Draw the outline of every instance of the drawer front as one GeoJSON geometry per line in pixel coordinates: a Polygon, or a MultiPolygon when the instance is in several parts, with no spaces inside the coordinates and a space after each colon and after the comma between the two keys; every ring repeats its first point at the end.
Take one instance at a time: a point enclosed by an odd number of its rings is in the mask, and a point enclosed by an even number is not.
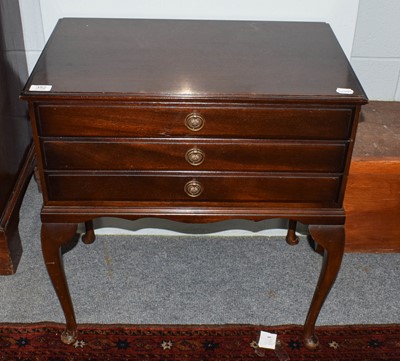
{"type": "Polygon", "coordinates": [[[51,170],[170,170],[237,171],[269,171],[282,172],[286,171],[309,172],[322,172],[339,173],[343,171],[347,147],[345,143],[323,144],[308,144],[300,142],[274,142],[256,141],[250,142],[215,140],[211,141],[194,139],[190,141],[183,140],[177,141],[170,141],[159,139],[134,140],[99,142],[90,140],[43,140],[42,144],[46,169],[51,170]]]}
{"type": "Polygon", "coordinates": [[[199,201],[214,202],[314,202],[321,204],[332,203],[336,202],[341,179],[340,177],[315,177],[255,176],[239,174],[226,174],[218,176],[210,176],[206,174],[185,175],[173,174],[98,174],[94,175],[84,174],[71,174],[47,173],[46,178],[49,201],[67,201],[79,202],[102,201],[110,202],[114,201],[133,202],[137,201],[186,202],[199,201]]]}
{"type": "Polygon", "coordinates": [[[203,137],[293,139],[345,139],[349,138],[352,119],[352,109],[314,108],[287,107],[283,108],[227,107],[200,107],[196,108],[180,107],[139,107],[95,105],[40,105],[36,109],[39,129],[39,133],[43,136],[106,136],[119,137],[161,137],[178,136],[189,137],[198,136],[203,137]]]}

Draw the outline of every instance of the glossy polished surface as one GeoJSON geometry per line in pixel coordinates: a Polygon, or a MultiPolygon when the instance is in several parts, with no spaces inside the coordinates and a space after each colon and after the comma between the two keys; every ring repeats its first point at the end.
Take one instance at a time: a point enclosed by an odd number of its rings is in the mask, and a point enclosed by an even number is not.
{"type": "Polygon", "coordinates": [[[349,65],[329,25],[323,23],[216,21],[89,19],[62,19],[53,33],[29,84],[52,86],[51,93],[95,93],[101,97],[105,93],[123,93],[127,95],[150,95],[180,97],[208,97],[217,95],[221,97],[286,97],[291,96],[320,98],[325,97],[340,100],[344,98],[362,101],[364,94],[349,65]],[[341,95],[336,92],[336,88],[349,88],[354,91],[354,95],[341,95]]]}
{"type": "Polygon", "coordinates": [[[46,266],[66,316],[66,331],[61,341],[72,344],[77,336],[77,326],[61,258],[61,249],[75,234],[78,222],[85,222],[87,234],[83,241],[90,244],[94,239],[92,219],[108,216],[136,219],[144,217],[161,217],[177,221],[203,223],[238,218],[256,221],[268,218],[284,218],[289,220],[288,244],[297,244],[295,230],[297,221],[308,224],[310,232],[324,253],[323,267],[304,327],[304,342],[307,347],[314,348],[319,344],[314,332],[315,322],[338,272],[343,254],[345,213],[342,205],[360,108],[367,100],[341,49],[328,25],[317,23],[77,19],[66,19],[59,22],[23,93],[29,104],[44,200],[42,212],[42,247],[46,266]],[[31,86],[52,86],[48,91],[30,91],[31,86]],[[351,94],[339,94],[336,88],[346,88],[351,94]]]}

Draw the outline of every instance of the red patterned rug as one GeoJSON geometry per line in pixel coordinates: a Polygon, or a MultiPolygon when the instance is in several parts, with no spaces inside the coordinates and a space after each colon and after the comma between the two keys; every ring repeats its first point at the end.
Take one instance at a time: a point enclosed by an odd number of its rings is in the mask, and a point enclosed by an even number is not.
{"type": "Polygon", "coordinates": [[[315,351],[308,350],[303,346],[301,326],[274,326],[270,327],[246,325],[196,326],[154,325],[80,325],[78,341],[73,345],[68,346],[61,343],[60,334],[63,329],[63,325],[52,323],[40,323],[36,324],[0,324],[0,361],[17,361],[111,361],[129,360],[152,361],[235,361],[266,360],[270,361],[301,360],[336,360],[358,360],[363,361],[384,360],[389,361],[400,360],[400,325],[366,326],[340,326],[316,327],[321,346],[315,351]],[[261,330],[279,334],[276,350],[259,348],[257,344],[261,330]]]}

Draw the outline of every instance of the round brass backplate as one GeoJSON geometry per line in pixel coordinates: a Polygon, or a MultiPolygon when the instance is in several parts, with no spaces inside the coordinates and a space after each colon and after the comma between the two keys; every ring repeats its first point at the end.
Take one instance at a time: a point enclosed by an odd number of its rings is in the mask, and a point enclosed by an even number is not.
{"type": "Polygon", "coordinates": [[[194,198],[200,196],[203,191],[203,187],[200,182],[199,182],[196,180],[191,180],[185,184],[184,190],[187,195],[194,198]]]}
{"type": "Polygon", "coordinates": [[[195,147],[188,150],[185,155],[185,158],[188,163],[193,166],[197,166],[203,163],[205,159],[205,153],[200,149],[195,147]]]}
{"type": "Polygon", "coordinates": [[[205,119],[199,114],[194,112],[190,114],[185,118],[185,125],[189,130],[194,131],[196,132],[201,130],[204,126],[205,122],[205,119]]]}

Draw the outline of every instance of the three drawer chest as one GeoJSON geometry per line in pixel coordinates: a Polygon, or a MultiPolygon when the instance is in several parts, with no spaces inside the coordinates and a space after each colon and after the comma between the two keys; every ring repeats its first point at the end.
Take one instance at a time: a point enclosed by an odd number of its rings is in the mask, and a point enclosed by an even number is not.
{"type": "Polygon", "coordinates": [[[324,252],[322,270],[304,327],[304,342],[309,349],[319,346],[314,327],[319,313],[339,270],[343,253],[345,212],[342,206],[360,109],[367,98],[329,25],[321,23],[223,21],[104,19],[60,19],[21,95],[29,104],[43,198],[41,239],[45,264],[66,317],[66,329],[62,336],[62,342],[73,343],[77,336],[77,325],[62,262],[61,249],[76,233],[78,223],[86,223],[85,242],[90,243],[95,239],[91,221],[98,217],[119,217],[133,220],[143,217],[160,217],[182,222],[203,223],[232,219],[258,220],[280,218],[289,220],[288,243],[296,244],[295,227],[297,221],[309,226],[309,233],[324,252]]]}

